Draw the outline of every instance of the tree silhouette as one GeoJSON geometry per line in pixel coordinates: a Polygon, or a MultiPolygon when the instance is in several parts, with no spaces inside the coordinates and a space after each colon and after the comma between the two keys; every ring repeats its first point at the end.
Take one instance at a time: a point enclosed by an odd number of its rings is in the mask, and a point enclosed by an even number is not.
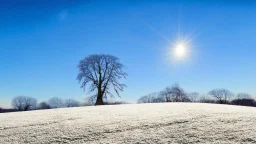
{"type": "Polygon", "coordinates": [[[79,75],[78,73],[77,79],[81,84],[81,88],[86,89],[87,85],[91,85],[89,87],[89,92],[93,92],[93,91],[97,90],[97,94],[92,96],[92,97],[97,99],[95,105],[102,105],[104,104],[103,99],[103,97],[107,97],[107,93],[108,94],[113,97],[113,93],[112,95],[111,90],[112,87],[117,94],[120,98],[119,91],[123,91],[123,89],[125,85],[120,83],[121,78],[126,78],[127,74],[122,70],[124,66],[120,63],[118,58],[114,56],[108,55],[100,55],[96,54],[94,55],[90,55],[79,62],[78,66],[79,70],[79,75]]]}
{"type": "Polygon", "coordinates": [[[214,89],[212,90],[208,93],[208,94],[215,98],[219,101],[220,104],[224,104],[222,103],[226,104],[230,98],[234,95],[233,93],[226,89],[214,89]]]}
{"type": "Polygon", "coordinates": [[[168,102],[186,102],[190,101],[185,92],[179,85],[180,84],[174,84],[173,86],[165,88],[165,90],[161,91],[160,94],[165,97],[167,103],[168,102]]]}
{"type": "Polygon", "coordinates": [[[26,111],[30,109],[35,109],[37,104],[37,100],[34,98],[29,97],[25,96],[18,96],[14,98],[13,97],[12,104],[13,108],[18,109],[20,111],[26,111]]]}

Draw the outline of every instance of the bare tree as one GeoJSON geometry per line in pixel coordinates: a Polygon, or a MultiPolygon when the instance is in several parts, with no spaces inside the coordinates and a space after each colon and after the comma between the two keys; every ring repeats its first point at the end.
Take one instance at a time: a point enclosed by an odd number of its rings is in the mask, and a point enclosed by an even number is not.
{"type": "Polygon", "coordinates": [[[36,108],[37,100],[34,98],[29,97],[25,96],[18,96],[14,98],[13,97],[12,104],[13,108],[18,109],[20,111],[25,111],[29,110],[34,109],[36,108]]]}
{"type": "Polygon", "coordinates": [[[218,100],[220,104],[224,104],[222,103],[226,104],[230,98],[234,95],[233,93],[226,89],[215,89],[211,90],[208,94],[213,97],[217,99],[218,100]]]}
{"type": "Polygon", "coordinates": [[[40,104],[39,102],[38,109],[50,109],[51,108],[49,104],[46,102],[41,102],[40,104]]]}
{"type": "Polygon", "coordinates": [[[54,98],[49,99],[48,104],[49,104],[51,108],[60,108],[64,107],[64,103],[62,99],[57,97],[52,97],[54,98]]]}
{"type": "Polygon", "coordinates": [[[67,99],[65,102],[65,106],[68,107],[79,107],[80,105],[81,104],[77,101],[73,99],[67,99]]]}
{"type": "Polygon", "coordinates": [[[169,87],[168,87],[163,91],[161,92],[161,96],[162,95],[166,98],[166,102],[186,102],[190,101],[185,92],[178,84],[174,84],[173,86],[169,87]]]}
{"type": "Polygon", "coordinates": [[[187,95],[191,102],[198,102],[199,100],[199,95],[201,95],[197,92],[190,92],[192,93],[188,93],[187,95]]]}
{"type": "Polygon", "coordinates": [[[245,93],[238,93],[237,95],[237,99],[251,99],[253,97],[249,94],[245,93]]]}
{"type": "Polygon", "coordinates": [[[126,78],[127,74],[122,70],[124,66],[120,63],[118,58],[114,56],[108,55],[100,55],[94,54],[96,55],[90,55],[79,62],[78,66],[79,70],[79,73],[77,77],[77,80],[82,83],[80,87],[84,89],[84,91],[88,84],[89,86],[89,92],[93,92],[93,91],[97,90],[97,94],[92,97],[97,99],[96,100],[96,104],[94,105],[102,105],[104,104],[103,99],[104,95],[106,98],[108,94],[113,97],[112,93],[111,92],[110,90],[112,87],[120,98],[119,91],[123,91],[123,89],[125,85],[120,83],[121,78],[126,78]]]}

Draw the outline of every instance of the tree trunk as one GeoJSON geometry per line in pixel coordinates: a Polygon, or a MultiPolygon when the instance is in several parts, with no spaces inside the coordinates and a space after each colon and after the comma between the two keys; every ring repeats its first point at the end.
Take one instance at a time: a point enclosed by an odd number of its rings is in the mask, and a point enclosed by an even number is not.
{"type": "Polygon", "coordinates": [[[100,94],[100,92],[97,96],[97,99],[95,105],[104,105],[103,100],[103,95],[100,94]]]}

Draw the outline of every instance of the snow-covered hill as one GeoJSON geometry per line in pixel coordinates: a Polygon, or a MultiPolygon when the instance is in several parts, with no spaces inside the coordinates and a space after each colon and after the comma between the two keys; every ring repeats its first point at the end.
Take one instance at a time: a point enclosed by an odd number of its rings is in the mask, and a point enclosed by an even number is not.
{"type": "Polygon", "coordinates": [[[256,108],[250,107],[235,106],[212,104],[180,103],[166,103],[162,104],[134,104],[122,105],[89,107],[69,108],[23,112],[8,113],[0,114],[0,144],[9,143],[233,143],[256,143],[256,108]]]}

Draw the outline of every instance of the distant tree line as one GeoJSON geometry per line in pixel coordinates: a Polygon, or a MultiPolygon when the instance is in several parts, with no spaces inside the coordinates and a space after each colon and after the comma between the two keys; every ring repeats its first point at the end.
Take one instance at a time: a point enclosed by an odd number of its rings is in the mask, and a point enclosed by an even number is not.
{"type": "MultiPolygon", "coordinates": [[[[94,105],[94,101],[91,100],[93,99],[88,99],[91,97],[85,99],[85,102],[80,102],[76,100],[72,99],[67,99],[65,100],[61,98],[57,97],[50,98],[48,101],[44,101],[39,103],[37,103],[37,99],[35,98],[30,97],[26,96],[18,96],[13,98],[11,103],[12,107],[13,108],[3,109],[5,108],[0,108],[0,113],[12,112],[23,111],[27,111],[44,109],[48,109],[65,108],[73,107],[88,106],[92,106],[94,105]]],[[[110,105],[127,104],[127,102],[121,101],[115,101],[105,100],[104,104],[106,105],[110,105]]]]}
{"type": "Polygon", "coordinates": [[[227,89],[214,89],[210,91],[206,94],[201,94],[197,92],[185,92],[185,90],[177,84],[174,84],[173,86],[167,87],[163,90],[159,92],[154,92],[141,97],[138,99],[137,103],[154,103],[175,102],[190,102],[209,103],[228,104],[237,105],[248,106],[252,106],[256,107],[256,102],[252,97],[250,94],[245,93],[241,93],[235,94],[229,90],[227,89]]]}
{"type": "MultiPolygon", "coordinates": [[[[241,93],[235,94],[229,90],[224,88],[220,89],[215,89],[211,90],[206,94],[201,94],[197,92],[187,92],[178,84],[174,84],[173,86],[167,87],[161,91],[148,94],[139,98],[137,103],[154,103],[177,102],[188,102],[207,103],[226,104],[246,106],[251,106],[256,107],[256,102],[250,94],[245,93],[241,93]]],[[[49,109],[64,108],[71,107],[90,106],[95,105],[95,98],[91,97],[86,98],[83,103],[73,99],[67,99],[65,100],[61,98],[55,97],[52,98],[47,101],[42,101],[44,102],[37,103],[37,99],[31,97],[23,96],[18,96],[12,99],[12,105],[13,109],[6,109],[0,108],[0,113],[8,112],[23,111],[37,110],[44,109],[49,109]]],[[[105,96],[104,105],[108,105],[127,104],[127,102],[121,101],[109,101],[105,96]]]]}
{"type": "Polygon", "coordinates": [[[80,102],[73,99],[69,99],[65,100],[61,99],[62,98],[54,97],[52,98],[47,101],[42,102],[38,103],[37,104],[37,100],[34,98],[26,96],[18,96],[12,99],[12,107],[17,110],[20,111],[24,111],[40,109],[52,109],[56,108],[73,107],[77,107],[81,105],[80,102]]]}

